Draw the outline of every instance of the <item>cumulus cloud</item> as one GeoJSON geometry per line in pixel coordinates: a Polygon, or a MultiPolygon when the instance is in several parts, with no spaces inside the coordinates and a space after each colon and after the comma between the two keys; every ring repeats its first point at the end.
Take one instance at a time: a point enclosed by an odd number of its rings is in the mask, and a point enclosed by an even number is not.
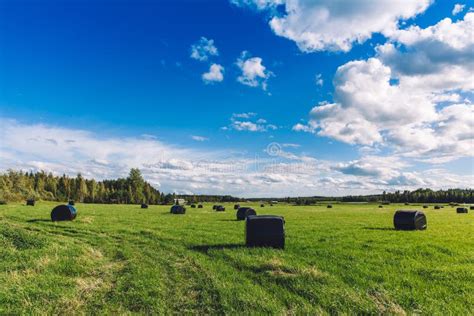
{"type": "Polygon", "coordinates": [[[190,57],[199,61],[206,61],[212,56],[217,56],[219,55],[217,47],[214,44],[214,40],[210,39],[208,39],[205,37],[201,37],[199,41],[191,46],[191,53],[190,57]]]}
{"type": "Polygon", "coordinates": [[[257,118],[257,113],[251,112],[245,113],[233,113],[230,119],[231,123],[227,126],[220,128],[226,130],[246,131],[251,132],[265,132],[278,129],[276,125],[268,123],[266,119],[261,118],[257,118]]]}
{"type": "Polygon", "coordinates": [[[231,0],[235,4],[242,6],[249,6],[259,10],[266,10],[270,17],[269,25],[275,34],[294,41],[302,52],[328,51],[349,51],[354,43],[362,43],[370,38],[375,33],[381,33],[388,36],[398,29],[399,20],[407,20],[425,11],[432,1],[428,0],[407,0],[403,1],[383,0],[376,1],[366,0],[349,2],[345,1],[322,0],[318,1],[306,0],[282,0],[278,1],[266,0],[231,0]]]}
{"type": "MultiPolygon", "coordinates": [[[[130,168],[139,167],[146,180],[165,192],[216,194],[230,194],[249,197],[266,196],[338,195],[379,193],[383,190],[414,189],[421,185],[435,188],[466,187],[472,182],[472,176],[451,174],[441,168],[422,172],[407,172],[405,164],[392,157],[363,157],[355,161],[344,162],[326,161],[284,152],[279,156],[260,156],[250,152],[249,157],[228,155],[228,151],[201,150],[174,146],[157,140],[131,137],[104,137],[90,131],[40,124],[23,124],[13,120],[0,119],[0,170],[4,171],[9,168],[27,170],[44,170],[59,175],[63,173],[74,175],[80,171],[86,178],[107,179],[126,176],[130,168]]],[[[458,115],[456,109],[444,114],[446,118],[458,115]]]]}
{"type": "Polygon", "coordinates": [[[432,162],[444,162],[466,156],[472,156],[472,149],[473,136],[471,131],[474,124],[474,108],[470,102],[462,99],[461,94],[472,93],[474,89],[474,81],[472,75],[474,71],[474,39],[473,32],[474,13],[467,13],[463,20],[454,23],[449,19],[445,19],[433,26],[422,29],[416,26],[394,32],[391,41],[377,48],[377,56],[366,60],[351,61],[339,67],[334,78],[334,102],[321,102],[310,111],[310,121],[306,124],[296,124],[292,130],[312,133],[333,138],[346,143],[371,146],[381,144],[399,154],[432,162]]]}
{"type": "Polygon", "coordinates": [[[210,83],[219,82],[223,81],[224,77],[224,67],[218,64],[212,64],[208,72],[203,74],[202,76],[202,80],[206,83],[210,83]]]}
{"type": "Polygon", "coordinates": [[[271,71],[267,70],[265,66],[262,63],[262,58],[258,57],[250,57],[248,52],[244,51],[241,55],[237,60],[236,64],[241,71],[241,75],[237,79],[237,81],[245,85],[252,87],[260,87],[264,90],[268,89],[267,88],[267,82],[270,77],[274,75],[271,71]]]}
{"type": "Polygon", "coordinates": [[[460,4],[455,4],[455,6],[454,6],[452,11],[452,15],[456,15],[460,13],[464,10],[465,6],[466,5],[460,4]]]}

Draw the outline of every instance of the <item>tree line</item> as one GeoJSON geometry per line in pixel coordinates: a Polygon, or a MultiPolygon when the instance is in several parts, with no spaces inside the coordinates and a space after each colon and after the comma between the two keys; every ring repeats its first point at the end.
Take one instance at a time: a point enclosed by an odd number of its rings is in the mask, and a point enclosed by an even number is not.
{"type": "MultiPolygon", "coordinates": [[[[132,168],[127,178],[122,178],[111,180],[97,181],[93,179],[86,179],[79,173],[75,178],[66,175],[58,176],[43,171],[35,172],[26,172],[10,170],[0,174],[0,203],[30,199],[54,201],[63,201],[72,200],[87,203],[148,204],[173,204],[176,198],[182,198],[191,203],[208,202],[239,202],[245,200],[228,195],[223,196],[215,195],[188,195],[164,194],[145,181],[139,169],[132,168]]],[[[355,202],[380,202],[403,203],[474,203],[474,189],[452,189],[435,191],[430,189],[419,189],[412,191],[383,192],[379,195],[333,197],[296,197],[261,199],[250,199],[256,201],[276,201],[302,205],[309,205],[326,201],[355,202]]]]}
{"type": "Polygon", "coordinates": [[[103,203],[136,204],[145,203],[150,204],[173,203],[175,196],[171,194],[165,195],[145,181],[140,173],[139,169],[131,169],[127,178],[121,178],[113,180],[109,180],[97,181],[93,179],[85,179],[80,173],[75,177],[70,177],[66,175],[58,176],[42,171],[36,173],[8,170],[6,173],[0,174],[0,201],[6,202],[11,201],[23,201],[26,199],[31,199],[53,201],[62,201],[73,200],[78,202],[91,203],[103,203]]]}
{"type": "Polygon", "coordinates": [[[396,203],[464,203],[474,204],[474,190],[470,189],[457,189],[437,190],[437,191],[427,188],[422,188],[412,191],[402,191],[388,192],[384,191],[382,194],[374,195],[362,195],[354,196],[332,197],[289,197],[282,199],[264,199],[267,200],[276,200],[280,202],[284,202],[299,205],[311,205],[320,202],[334,201],[338,202],[366,202],[381,203],[385,202],[396,203]]]}

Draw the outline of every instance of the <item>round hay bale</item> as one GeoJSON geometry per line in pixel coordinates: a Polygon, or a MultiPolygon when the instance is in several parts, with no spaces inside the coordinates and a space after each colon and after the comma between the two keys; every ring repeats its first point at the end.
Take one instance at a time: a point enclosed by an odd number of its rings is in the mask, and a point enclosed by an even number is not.
{"type": "Polygon", "coordinates": [[[144,203],[142,204],[141,205],[141,209],[148,209],[148,205],[144,203]]]}
{"type": "Polygon", "coordinates": [[[331,205],[327,205],[327,209],[328,208],[330,209],[334,207],[331,205]]]}
{"type": "Polygon", "coordinates": [[[180,205],[173,205],[170,210],[170,213],[173,214],[185,214],[186,210],[186,208],[184,206],[180,205]]]}
{"type": "Polygon", "coordinates": [[[246,220],[246,247],[271,247],[280,249],[284,249],[285,243],[285,231],[284,227],[285,221],[283,217],[279,216],[267,215],[261,216],[249,215],[246,220]]]}
{"type": "Polygon", "coordinates": [[[58,221],[71,221],[75,219],[77,215],[77,211],[74,206],[70,205],[58,205],[52,210],[51,215],[51,219],[53,222],[58,221]]]}
{"type": "Polygon", "coordinates": [[[235,204],[234,206],[234,210],[238,210],[240,207],[240,205],[239,204],[235,204]]]}
{"type": "Polygon", "coordinates": [[[461,207],[457,208],[456,212],[459,214],[466,214],[468,213],[468,209],[465,207],[461,207]]]}
{"type": "Polygon", "coordinates": [[[193,204],[192,203],[191,208],[196,208],[196,206],[197,205],[193,204]]]}
{"type": "Polygon", "coordinates": [[[397,210],[394,216],[394,226],[396,230],[425,230],[427,227],[427,220],[425,215],[423,212],[415,210],[397,210]]]}
{"type": "Polygon", "coordinates": [[[441,206],[434,206],[434,209],[438,210],[441,209],[441,206]]]}
{"type": "Polygon", "coordinates": [[[199,203],[198,208],[202,208],[201,209],[204,207],[202,206],[204,205],[200,204],[199,203]]]}
{"type": "Polygon", "coordinates": [[[380,205],[377,207],[382,208],[383,208],[383,205],[380,205]]]}
{"type": "Polygon", "coordinates": [[[221,212],[225,211],[225,207],[221,205],[218,205],[216,208],[216,212],[221,212]]]}
{"type": "Polygon", "coordinates": [[[69,200],[68,203],[68,205],[70,205],[74,206],[75,205],[75,201],[73,200],[69,200]]]}
{"type": "Polygon", "coordinates": [[[470,210],[474,210],[474,206],[470,206],[470,210]]]}
{"type": "Polygon", "coordinates": [[[429,208],[429,206],[427,205],[423,205],[424,210],[425,209],[429,208]]]}
{"type": "Polygon", "coordinates": [[[263,204],[260,205],[261,209],[262,208],[266,206],[263,204]]]}
{"type": "Polygon", "coordinates": [[[236,213],[237,220],[244,220],[249,216],[253,215],[257,215],[255,210],[249,207],[242,207],[238,209],[236,213]]]}
{"type": "Polygon", "coordinates": [[[405,203],[403,204],[405,205],[411,205],[407,202],[405,203]]]}
{"type": "Polygon", "coordinates": [[[218,205],[213,205],[213,210],[217,210],[216,209],[218,205]]]}
{"type": "Polygon", "coordinates": [[[29,199],[26,201],[26,205],[29,206],[35,206],[35,200],[33,199],[29,199]]]}

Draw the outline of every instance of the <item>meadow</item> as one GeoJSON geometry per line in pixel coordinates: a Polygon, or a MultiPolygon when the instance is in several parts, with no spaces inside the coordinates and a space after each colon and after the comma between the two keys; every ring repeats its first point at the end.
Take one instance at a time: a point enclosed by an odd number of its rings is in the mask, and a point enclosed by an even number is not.
{"type": "Polygon", "coordinates": [[[74,222],[50,222],[50,210],[58,203],[38,202],[34,208],[18,204],[0,205],[0,314],[289,314],[390,314],[461,315],[474,314],[474,214],[456,214],[455,208],[447,206],[442,210],[424,209],[420,206],[388,205],[381,209],[375,204],[334,204],[334,209],[327,209],[325,204],[313,206],[278,205],[262,208],[255,204],[256,213],[282,215],[286,220],[286,249],[244,248],[244,222],[235,220],[235,212],[230,204],[226,204],[227,212],[214,212],[211,204],[205,204],[204,209],[188,209],[186,215],[171,215],[168,206],[153,206],[143,210],[137,205],[115,205],[77,204],[78,216],[74,222]],[[428,216],[428,229],[424,231],[394,231],[393,216],[396,209],[421,209],[428,216]]]}

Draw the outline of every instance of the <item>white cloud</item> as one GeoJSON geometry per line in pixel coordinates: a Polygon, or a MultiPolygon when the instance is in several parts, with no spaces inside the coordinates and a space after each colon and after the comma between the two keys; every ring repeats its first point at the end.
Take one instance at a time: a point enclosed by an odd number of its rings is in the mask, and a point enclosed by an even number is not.
{"type": "Polygon", "coordinates": [[[206,61],[212,56],[217,56],[219,55],[218,50],[214,44],[214,40],[210,39],[208,39],[205,37],[201,37],[199,41],[191,46],[191,53],[190,57],[197,60],[202,61],[206,61]]]}
{"type": "Polygon", "coordinates": [[[259,132],[265,132],[278,129],[276,125],[272,124],[268,124],[267,120],[262,118],[257,118],[257,113],[251,112],[245,113],[236,113],[232,114],[231,119],[230,117],[231,124],[225,127],[220,128],[223,130],[234,130],[238,131],[259,132]]]}
{"type": "MultiPolygon", "coordinates": [[[[86,178],[107,179],[126,176],[130,168],[139,167],[146,180],[165,192],[181,192],[211,194],[229,194],[252,197],[261,196],[293,196],[361,194],[379,193],[383,190],[414,189],[420,186],[428,186],[433,188],[468,187],[472,182],[472,175],[454,175],[442,169],[429,170],[422,172],[406,171],[407,165],[396,158],[367,156],[351,162],[326,161],[284,152],[276,157],[260,157],[254,153],[249,153],[248,157],[228,155],[229,150],[217,151],[182,148],[151,139],[128,137],[103,137],[93,132],[41,124],[23,124],[13,120],[1,119],[0,142],[0,169],[44,170],[59,175],[65,173],[71,175],[81,172],[86,178]]],[[[452,109],[443,115],[447,118],[462,114],[456,112],[460,109],[452,109]]]]}
{"type": "Polygon", "coordinates": [[[248,112],[246,113],[234,113],[232,116],[232,118],[239,118],[248,119],[252,117],[254,117],[258,114],[254,112],[248,112]]]}
{"type": "Polygon", "coordinates": [[[455,5],[452,11],[452,15],[456,15],[460,13],[464,10],[465,6],[466,5],[460,4],[455,4],[455,5]]]}
{"type": "Polygon", "coordinates": [[[334,78],[335,91],[333,103],[323,102],[311,109],[309,124],[296,124],[292,130],[309,132],[339,140],[346,143],[371,146],[380,144],[396,153],[430,162],[444,162],[466,156],[473,156],[472,150],[474,118],[474,108],[469,101],[462,101],[461,95],[474,92],[474,54],[472,54],[474,46],[474,13],[467,13],[463,20],[454,23],[449,19],[444,19],[435,25],[424,29],[414,26],[393,33],[391,42],[378,47],[376,57],[367,60],[351,61],[339,67],[334,78]]]}
{"type": "Polygon", "coordinates": [[[191,138],[196,141],[200,142],[209,141],[209,138],[201,136],[193,135],[192,134],[191,138]]]}
{"type": "Polygon", "coordinates": [[[241,6],[247,5],[259,10],[266,10],[270,16],[269,25],[275,34],[289,39],[295,42],[301,51],[305,52],[326,51],[349,51],[354,43],[362,43],[370,38],[375,33],[381,33],[387,36],[397,30],[399,21],[411,18],[425,11],[432,1],[428,0],[406,0],[402,1],[384,0],[375,1],[371,0],[353,1],[345,1],[323,0],[318,1],[308,0],[283,0],[279,1],[263,0],[231,0],[241,6]],[[276,10],[278,6],[282,6],[283,10],[276,10]]]}
{"type": "Polygon", "coordinates": [[[274,75],[272,72],[267,70],[265,66],[262,63],[262,58],[258,57],[249,57],[249,53],[245,51],[241,53],[241,57],[237,59],[236,65],[238,66],[242,73],[237,79],[240,83],[252,87],[262,87],[263,91],[267,89],[267,82],[270,77],[274,75]]]}
{"type": "Polygon", "coordinates": [[[315,84],[318,86],[323,86],[324,82],[323,77],[322,79],[322,74],[317,74],[315,77],[315,84]]]}
{"type": "Polygon", "coordinates": [[[206,83],[210,83],[219,82],[223,81],[224,77],[224,67],[218,64],[212,64],[210,67],[209,72],[203,74],[202,76],[202,80],[206,83]]]}

